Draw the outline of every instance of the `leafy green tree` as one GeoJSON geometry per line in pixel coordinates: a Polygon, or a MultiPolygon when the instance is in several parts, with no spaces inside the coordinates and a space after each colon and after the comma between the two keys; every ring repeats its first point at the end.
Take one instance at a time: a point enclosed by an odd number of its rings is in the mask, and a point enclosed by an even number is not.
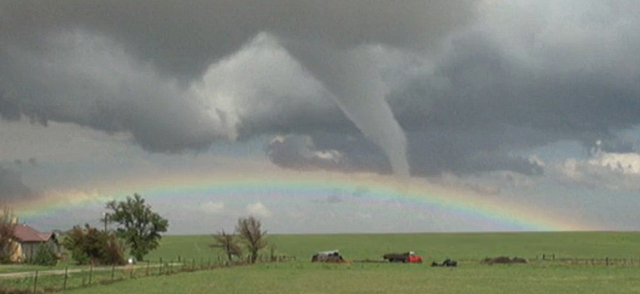
{"type": "Polygon", "coordinates": [[[63,246],[72,253],[72,258],[79,264],[125,264],[124,252],[124,247],[114,234],[99,230],[86,224],[84,228],[76,226],[71,230],[63,242],[63,246]]]}
{"type": "Polygon", "coordinates": [[[265,239],[267,232],[261,230],[261,222],[257,219],[252,216],[245,218],[239,218],[236,227],[236,231],[239,235],[241,240],[245,245],[250,254],[249,258],[249,262],[253,264],[257,259],[259,250],[266,247],[267,243],[265,239]]]}
{"type": "Polygon", "coordinates": [[[151,210],[151,206],[145,204],[145,200],[138,194],[134,194],[134,197],[128,196],[125,201],[118,202],[114,201],[107,203],[106,208],[113,210],[109,214],[108,221],[120,224],[115,233],[125,241],[126,245],[130,248],[130,252],[137,260],[141,261],[146,254],[158,247],[161,237],[160,233],[167,231],[168,221],[156,213],[151,210]]]}
{"type": "Polygon", "coordinates": [[[218,234],[214,235],[214,244],[210,246],[222,249],[228,257],[228,261],[231,262],[233,256],[240,257],[242,254],[242,249],[238,246],[237,241],[235,234],[228,234],[223,230],[218,233],[218,234]]]}

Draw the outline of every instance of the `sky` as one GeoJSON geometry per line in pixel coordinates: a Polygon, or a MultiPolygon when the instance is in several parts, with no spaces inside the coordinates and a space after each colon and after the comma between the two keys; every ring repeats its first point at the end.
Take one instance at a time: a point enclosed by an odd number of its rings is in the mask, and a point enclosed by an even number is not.
{"type": "Polygon", "coordinates": [[[567,0],[511,1],[507,0],[401,1],[376,0],[150,1],[7,0],[0,3],[0,202],[13,208],[22,221],[42,230],[67,229],[85,222],[99,227],[106,202],[139,193],[154,209],[169,220],[170,234],[210,234],[223,229],[231,231],[238,217],[256,215],[270,233],[289,233],[640,230],[640,33],[640,5],[637,1],[567,0]]]}

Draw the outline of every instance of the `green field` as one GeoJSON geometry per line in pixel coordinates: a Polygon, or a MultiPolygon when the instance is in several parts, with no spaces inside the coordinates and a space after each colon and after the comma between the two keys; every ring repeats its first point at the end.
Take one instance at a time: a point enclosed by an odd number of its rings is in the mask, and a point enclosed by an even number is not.
{"type": "MultiPolygon", "coordinates": [[[[107,285],[98,285],[66,291],[73,293],[455,293],[640,293],[640,232],[582,232],[576,233],[406,234],[284,235],[269,236],[269,241],[275,248],[277,254],[296,257],[295,261],[226,268],[145,278],[143,269],[133,273],[134,279],[120,273],[119,277],[127,280],[107,285]],[[380,259],[382,254],[395,251],[399,252],[411,250],[423,256],[425,264],[360,263],[364,259],[380,259]],[[346,259],[353,262],[347,264],[313,264],[308,260],[316,251],[339,249],[346,259]],[[524,265],[483,265],[478,262],[485,257],[502,255],[526,257],[531,263],[524,265]],[[428,265],[433,261],[441,261],[446,258],[451,258],[462,262],[458,268],[433,268],[428,265]],[[548,257],[555,256],[555,260],[542,260],[542,254],[548,257]],[[611,262],[608,267],[603,263],[606,257],[611,262]]],[[[212,236],[165,236],[162,241],[161,247],[148,256],[153,263],[162,258],[166,262],[181,260],[191,264],[216,263],[221,252],[209,248],[212,236]]],[[[101,278],[106,279],[109,273],[105,271],[101,278]]],[[[73,287],[81,285],[77,278],[73,287]]],[[[98,273],[93,281],[101,280],[98,273]]]]}
{"type": "MultiPolygon", "coordinates": [[[[555,254],[559,258],[640,258],[640,233],[630,232],[561,232],[557,233],[487,233],[389,234],[348,234],[326,235],[277,235],[269,236],[269,242],[275,246],[278,253],[296,257],[300,260],[308,261],[316,251],[338,249],[347,260],[380,258],[384,254],[390,252],[414,251],[428,261],[449,258],[466,261],[476,261],[485,257],[502,255],[523,257],[534,260],[536,256],[555,254]]],[[[208,246],[212,241],[212,236],[167,236],[163,238],[161,248],[151,253],[148,257],[154,261],[161,257],[165,260],[174,260],[178,257],[192,259],[214,258],[219,254],[208,246]]]]}
{"type": "Polygon", "coordinates": [[[251,267],[239,267],[174,275],[170,276],[127,281],[105,286],[98,286],[69,292],[72,293],[284,293],[490,293],[640,293],[640,272],[639,268],[613,267],[540,266],[490,266],[470,265],[457,268],[433,268],[422,265],[383,264],[319,265],[303,263],[305,264],[287,264],[259,265],[251,267]]]}

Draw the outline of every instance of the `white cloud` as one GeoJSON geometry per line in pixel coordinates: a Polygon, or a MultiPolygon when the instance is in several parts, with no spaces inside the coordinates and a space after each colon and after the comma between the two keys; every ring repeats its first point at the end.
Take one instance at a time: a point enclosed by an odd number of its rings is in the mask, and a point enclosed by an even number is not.
{"type": "Polygon", "coordinates": [[[540,160],[539,156],[534,154],[529,157],[528,160],[530,163],[541,167],[545,167],[546,163],[541,159],[540,160]]]}
{"type": "Polygon", "coordinates": [[[555,176],[560,182],[585,185],[591,187],[602,187],[611,190],[640,190],[640,154],[634,153],[613,153],[596,150],[589,159],[581,160],[571,158],[567,159],[560,163],[552,166],[548,169],[549,173],[555,176]]]}
{"type": "Polygon", "coordinates": [[[200,206],[203,211],[213,214],[218,214],[224,211],[225,207],[224,203],[222,202],[216,202],[211,201],[203,203],[200,206]]]}
{"type": "Polygon", "coordinates": [[[640,175],[640,155],[636,153],[614,153],[598,152],[592,159],[588,161],[589,165],[600,166],[610,169],[612,171],[621,173],[626,175],[633,174],[640,175]]]}
{"type": "Polygon", "coordinates": [[[272,214],[270,210],[263,204],[261,202],[257,202],[255,203],[250,204],[246,207],[246,211],[249,215],[257,217],[270,217],[272,214]]]}

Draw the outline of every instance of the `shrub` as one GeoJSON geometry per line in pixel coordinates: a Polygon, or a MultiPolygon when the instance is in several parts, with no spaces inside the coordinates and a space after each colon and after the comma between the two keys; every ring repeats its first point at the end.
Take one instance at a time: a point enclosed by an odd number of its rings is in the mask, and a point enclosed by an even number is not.
{"type": "Polygon", "coordinates": [[[84,229],[78,226],[74,227],[64,241],[63,246],[68,250],[72,252],[72,258],[79,264],[85,264],[89,263],[96,264],[125,264],[124,253],[124,249],[122,243],[117,239],[115,235],[107,232],[101,231],[86,224],[84,229]]]}
{"type": "Polygon", "coordinates": [[[104,247],[104,253],[103,264],[113,264],[118,265],[125,264],[126,262],[124,254],[124,245],[122,241],[117,239],[117,238],[114,234],[110,234],[107,238],[104,247]]]}
{"type": "Polygon", "coordinates": [[[52,247],[48,244],[41,244],[38,248],[34,256],[29,263],[37,265],[53,266],[57,264],[58,260],[58,256],[52,247]]]}

